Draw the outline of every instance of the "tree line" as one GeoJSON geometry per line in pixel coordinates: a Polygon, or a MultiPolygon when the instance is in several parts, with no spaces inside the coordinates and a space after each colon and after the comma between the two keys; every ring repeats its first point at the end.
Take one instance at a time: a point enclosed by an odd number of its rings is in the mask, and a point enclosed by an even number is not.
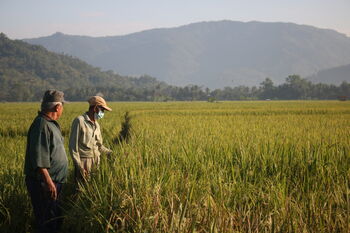
{"type": "Polygon", "coordinates": [[[344,100],[350,98],[350,84],[344,81],[338,86],[331,84],[317,83],[313,83],[297,75],[290,75],[285,80],[285,82],[279,85],[274,85],[273,81],[269,78],[267,78],[257,87],[249,87],[241,86],[232,88],[228,87],[221,90],[219,89],[211,92],[211,96],[216,99],[221,100],[291,100],[329,100],[340,99],[344,100]]]}
{"type": "Polygon", "coordinates": [[[267,77],[257,88],[256,86],[250,87],[246,86],[228,87],[212,90],[196,85],[190,85],[183,87],[172,86],[164,83],[160,83],[156,85],[147,87],[131,87],[124,89],[116,87],[91,87],[78,89],[74,88],[65,91],[68,98],[72,100],[84,100],[87,96],[98,93],[102,95],[107,99],[113,101],[201,101],[235,100],[336,100],[334,99],[347,100],[350,96],[350,83],[344,82],[337,86],[336,85],[319,83],[314,84],[306,79],[302,78],[298,75],[289,75],[283,84],[275,85],[271,79],[267,77]]]}

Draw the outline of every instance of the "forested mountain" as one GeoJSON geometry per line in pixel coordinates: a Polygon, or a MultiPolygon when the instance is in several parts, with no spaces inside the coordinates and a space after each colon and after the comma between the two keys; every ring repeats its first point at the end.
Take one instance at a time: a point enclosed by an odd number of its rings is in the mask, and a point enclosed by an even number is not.
{"type": "Polygon", "coordinates": [[[74,36],[57,33],[51,36],[25,40],[30,43],[42,45],[52,51],[69,54],[78,57],[91,64],[106,70],[112,70],[124,75],[134,75],[147,74],[171,84],[180,85],[194,84],[215,88],[227,86],[249,85],[247,86],[257,85],[268,77],[280,85],[289,74],[298,74],[304,77],[311,75],[321,70],[343,65],[350,64],[350,38],[335,31],[290,23],[276,23],[219,21],[196,23],[175,28],[149,30],[122,36],[96,37],[74,36]]]}
{"type": "Polygon", "coordinates": [[[49,88],[63,90],[67,99],[72,101],[76,100],[83,101],[89,96],[101,93],[107,100],[122,101],[156,101],[179,100],[243,100],[266,99],[335,99],[341,96],[350,97],[350,83],[344,82],[339,86],[323,84],[315,84],[297,75],[289,75],[283,84],[275,85],[271,79],[267,78],[257,87],[238,86],[212,90],[196,85],[190,85],[183,87],[172,86],[148,76],[143,76],[139,78],[132,78],[118,75],[110,71],[104,73],[98,68],[93,67],[78,59],[70,56],[56,54],[48,51],[42,47],[8,39],[4,34],[0,34],[0,101],[39,101],[44,91],[49,88]]]}
{"type": "Polygon", "coordinates": [[[73,100],[85,100],[88,96],[101,92],[110,98],[122,100],[130,100],[139,99],[137,95],[148,96],[147,91],[154,90],[156,87],[167,86],[166,84],[158,81],[154,78],[147,76],[136,78],[121,76],[110,71],[106,72],[101,72],[99,68],[94,67],[76,58],[47,51],[43,46],[31,45],[19,40],[10,40],[2,32],[0,35],[0,100],[15,101],[39,101],[47,88],[54,88],[64,90],[68,99],[73,100]]]}
{"type": "Polygon", "coordinates": [[[345,81],[349,83],[350,83],[350,64],[342,66],[340,66],[320,71],[313,75],[307,78],[310,80],[314,82],[318,82],[330,84],[337,84],[337,85],[345,81]]]}

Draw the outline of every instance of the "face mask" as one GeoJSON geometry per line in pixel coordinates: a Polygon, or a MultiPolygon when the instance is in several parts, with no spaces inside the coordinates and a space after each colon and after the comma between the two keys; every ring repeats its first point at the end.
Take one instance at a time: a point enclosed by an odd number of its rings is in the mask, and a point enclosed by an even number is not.
{"type": "Polygon", "coordinates": [[[99,120],[103,118],[104,116],[104,112],[102,111],[97,112],[99,113],[95,113],[95,115],[94,115],[96,120],[99,120]]]}

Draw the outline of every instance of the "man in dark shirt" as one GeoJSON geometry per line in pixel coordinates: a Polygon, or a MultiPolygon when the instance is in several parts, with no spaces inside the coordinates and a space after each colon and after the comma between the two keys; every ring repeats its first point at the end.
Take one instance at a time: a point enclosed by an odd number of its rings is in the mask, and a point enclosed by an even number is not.
{"type": "Polygon", "coordinates": [[[63,92],[53,90],[49,90],[45,92],[41,105],[41,110],[38,115],[34,120],[28,132],[24,172],[26,176],[26,184],[31,200],[39,232],[57,232],[62,224],[62,216],[60,206],[60,196],[63,183],[65,183],[67,175],[68,163],[61,131],[60,127],[56,120],[59,119],[63,111],[64,96],[63,92]]]}

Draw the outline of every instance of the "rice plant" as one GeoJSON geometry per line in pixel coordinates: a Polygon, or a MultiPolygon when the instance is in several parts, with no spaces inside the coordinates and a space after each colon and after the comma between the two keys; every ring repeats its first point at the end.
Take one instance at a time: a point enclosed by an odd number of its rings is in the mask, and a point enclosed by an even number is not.
{"type": "MultiPolygon", "coordinates": [[[[65,220],[63,232],[350,232],[350,103],[331,101],[253,101],[249,102],[222,102],[216,103],[192,102],[142,103],[110,103],[114,111],[107,113],[100,123],[106,145],[114,150],[111,157],[102,157],[101,165],[89,183],[82,187],[81,193],[75,194],[72,176],[73,167],[70,159],[70,177],[64,191],[65,205],[65,220]],[[116,140],[127,128],[129,140],[116,140]],[[127,112],[128,122],[125,126],[127,112]]],[[[0,103],[0,165],[0,232],[33,232],[33,221],[31,207],[24,184],[23,167],[27,130],[37,111],[40,103],[0,103]]],[[[72,119],[87,110],[87,103],[71,103],[66,105],[60,122],[67,145],[72,119]]]]}

